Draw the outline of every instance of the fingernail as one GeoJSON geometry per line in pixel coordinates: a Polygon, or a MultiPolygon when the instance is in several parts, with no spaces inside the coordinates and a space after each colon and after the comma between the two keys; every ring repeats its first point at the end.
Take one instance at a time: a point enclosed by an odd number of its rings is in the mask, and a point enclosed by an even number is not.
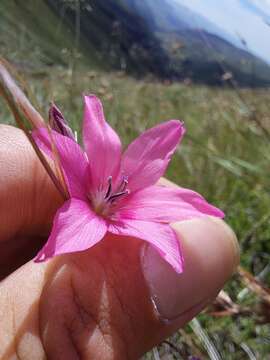
{"type": "Polygon", "coordinates": [[[221,221],[217,221],[210,218],[204,218],[178,223],[173,226],[178,235],[181,242],[185,262],[183,274],[177,274],[152,246],[148,245],[144,246],[141,257],[142,265],[142,269],[156,313],[162,320],[171,320],[176,319],[184,313],[198,304],[205,302],[210,298],[217,294],[234,271],[239,259],[239,251],[235,236],[231,229],[221,221]]]}

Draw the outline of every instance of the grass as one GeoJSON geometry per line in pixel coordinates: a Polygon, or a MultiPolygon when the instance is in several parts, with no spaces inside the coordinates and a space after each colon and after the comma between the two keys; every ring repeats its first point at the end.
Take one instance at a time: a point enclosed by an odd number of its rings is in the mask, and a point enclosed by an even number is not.
{"type": "MultiPolygon", "coordinates": [[[[24,46],[18,48],[14,34],[14,23],[10,14],[4,25],[6,30],[5,36],[0,39],[5,45],[3,54],[17,65],[24,64],[22,74],[27,84],[27,93],[45,116],[51,99],[57,103],[76,130],[80,129],[82,114],[81,92],[98,94],[104,103],[107,120],[115,127],[126,144],[144,129],[167,119],[175,118],[184,120],[188,131],[184,141],[169,167],[167,176],[183,187],[189,187],[201,193],[210,201],[226,211],[226,221],[233,227],[239,239],[241,248],[241,265],[255,275],[260,274],[270,261],[270,179],[269,175],[270,153],[270,132],[269,111],[270,89],[259,90],[245,89],[235,91],[229,88],[214,88],[176,83],[172,84],[161,83],[150,78],[143,80],[136,80],[123,73],[106,72],[96,65],[95,61],[88,63],[73,54],[73,62],[62,63],[57,46],[51,50],[39,48],[37,55],[31,53],[28,59],[24,46]],[[51,56],[50,51],[57,55],[51,56]]],[[[237,304],[254,308],[254,313],[248,316],[214,318],[206,314],[198,316],[199,324],[206,332],[223,359],[230,360],[252,358],[249,351],[254,353],[257,359],[267,359],[270,352],[270,326],[259,319],[257,310],[261,305],[261,299],[252,292],[247,292],[239,277],[235,276],[226,286],[226,291],[237,304]]],[[[194,330],[188,325],[184,330],[174,335],[167,344],[162,344],[158,349],[159,356],[165,353],[173,358],[185,358],[190,352],[199,353],[205,358],[209,357],[194,330]]],[[[13,123],[12,115],[0,98],[0,122],[13,123]]],[[[265,271],[262,281],[266,286],[270,287],[270,272],[265,271]]],[[[44,29],[34,35],[43,38],[48,35],[44,29]]],[[[33,39],[30,24],[27,33],[35,45],[37,40],[33,39]]],[[[145,358],[154,358],[152,353],[148,353],[145,358]]]]}

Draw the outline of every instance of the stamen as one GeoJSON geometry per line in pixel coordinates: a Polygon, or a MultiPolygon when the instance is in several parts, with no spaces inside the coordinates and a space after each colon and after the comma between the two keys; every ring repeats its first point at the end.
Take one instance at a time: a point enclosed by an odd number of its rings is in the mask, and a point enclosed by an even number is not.
{"type": "Polygon", "coordinates": [[[104,199],[106,199],[110,197],[112,189],[112,176],[109,176],[108,179],[108,188],[105,196],[104,199]]]}
{"type": "Polygon", "coordinates": [[[120,197],[126,195],[127,195],[131,192],[128,190],[124,190],[126,191],[122,191],[114,194],[110,196],[107,200],[107,202],[111,202],[111,203],[113,202],[120,197]]]}
{"type": "Polygon", "coordinates": [[[121,192],[125,191],[128,184],[128,176],[124,176],[123,175],[122,180],[119,186],[118,187],[117,192],[121,192]]]}
{"type": "Polygon", "coordinates": [[[120,190],[121,192],[125,191],[128,184],[128,182],[127,178],[124,178],[120,186],[120,190]]]}

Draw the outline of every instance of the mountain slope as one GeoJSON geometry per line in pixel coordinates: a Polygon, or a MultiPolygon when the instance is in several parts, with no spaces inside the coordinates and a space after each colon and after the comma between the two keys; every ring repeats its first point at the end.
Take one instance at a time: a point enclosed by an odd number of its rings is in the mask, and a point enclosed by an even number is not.
{"type": "MultiPolygon", "coordinates": [[[[140,15],[133,11],[128,2],[111,0],[103,0],[99,1],[87,1],[87,6],[80,8],[80,29],[83,37],[89,46],[93,47],[100,54],[100,63],[104,62],[109,64],[114,68],[128,71],[140,76],[148,72],[163,77],[169,76],[168,69],[169,59],[149,25],[140,15]]],[[[73,6],[69,6],[64,2],[60,0],[47,0],[47,2],[56,13],[61,14],[65,8],[65,18],[70,26],[74,26],[76,16],[76,12],[73,6]]]]}
{"type": "MultiPolygon", "coordinates": [[[[100,53],[104,61],[110,63],[113,67],[131,72],[139,76],[149,72],[159,77],[182,80],[188,77],[195,82],[202,82],[214,85],[223,83],[224,73],[229,73],[240,86],[265,86],[270,84],[270,67],[264,62],[247,51],[231,43],[226,37],[222,37],[222,30],[217,27],[202,17],[183,6],[177,5],[177,12],[175,2],[166,0],[86,0],[85,3],[92,9],[87,11],[87,6],[81,7],[80,18],[81,30],[88,43],[100,53]],[[194,26],[193,18],[197,19],[198,26],[194,26]],[[217,33],[221,35],[216,35],[210,31],[217,33]]],[[[76,14],[72,7],[67,7],[66,3],[60,0],[46,0],[56,12],[61,13],[64,3],[66,8],[66,13],[70,23],[74,23],[76,14]]]]}
{"type": "Polygon", "coordinates": [[[241,86],[268,86],[270,83],[270,68],[267,64],[246,51],[238,48],[234,46],[229,42],[213,34],[200,30],[183,30],[173,33],[158,33],[162,44],[166,48],[166,52],[170,58],[170,67],[172,76],[179,79],[188,78],[192,79],[197,82],[207,83],[211,85],[215,85],[222,84],[227,75],[241,86]]]}
{"type": "Polygon", "coordinates": [[[265,86],[270,84],[270,69],[268,65],[246,51],[240,49],[224,39],[205,30],[192,28],[190,21],[191,13],[183,11],[178,13],[174,10],[172,1],[164,0],[144,0],[86,0],[80,3],[80,16],[76,18],[76,11],[75,2],[59,0],[30,0],[26,2],[20,2],[13,0],[2,0],[0,4],[0,38],[1,52],[12,61],[25,68],[49,66],[55,63],[66,65],[70,65],[77,52],[81,55],[81,60],[94,68],[109,69],[120,69],[140,77],[150,73],[161,79],[182,80],[188,78],[192,81],[214,85],[223,84],[224,73],[232,73],[236,82],[241,86],[265,86]],[[78,18],[81,37],[76,40],[76,22],[78,18]]]}

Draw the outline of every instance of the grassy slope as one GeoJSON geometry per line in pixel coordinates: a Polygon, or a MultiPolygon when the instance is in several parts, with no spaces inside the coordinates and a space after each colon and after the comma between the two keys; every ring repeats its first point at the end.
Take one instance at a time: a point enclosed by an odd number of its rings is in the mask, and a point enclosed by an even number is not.
{"type": "MultiPolygon", "coordinates": [[[[73,55],[67,63],[60,50],[70,43],[72,36],[63,31],[64,27],[47,8],[39,9],[43,12],[48,11],[38,25],[32,15],[21,17],[21,22],[16,21],[21,14],[11,2],[0,2],[1,31],[0,36],[1,52],[21,67],[29,87],[29,93],[33,93],[41,108],[46,111],[49,100],[54,99],[61,107],[74,126],[79,130],[82,111],[80,93],[85,92],[97,93],[104,101],[106,114],[109,121],[119,132],[126,144],[145,128],[169,118],[179,118],[185,120],[188,133],[178,153],[174,158],[168,172],[168,176],[182,186],[192,188],[200,192],[208,199],[226,211],[228,222],[232,225],[240,239],[242,251],[242,265],[258,273],[268,262],[270,252],[270,230],[269,223],[270,213],[269,190],[270,186],[269,171],[270,152],[269,139],[255,123],[252,115],[248,108],[252,108],[263,122],[269,121],[269,102],[270,92],[266,90],[260,91],[242,90],[241,94],[248,106],[242,103],[234,91],[180,84],[169,85],[148,81],[138,81],[119,73],[108,73],[98,70],[94,62],[87,65],[73,55]],[[56,32],[52,31],[48,24],[55,28],[56,24],[62,29],[61,36],[56,32]],[[23,30],[18,37],[18,26],[23,30]]],[[[215,338],[216,344],[225,359],[246,359],[245,355],[240,349],[240,344],[245,343],[253,349],[259,359],[266,359],[270,351],[269,328],[265,325],[258,325],[253,317],[240,317],[236,323],[230,317],[217,320],[203,314],[200,319],[206,330],[215,338]]],[[[236,277],[226,287],[230,295],[241,304],[258,305],[258,299],[248,293],[243,299],[237,299],[242,286],[236,277]]],[[[0,121],[13,122],[7,108],[0,103],[0,121]]],[[[172,339],[180,348],[179,334],[172,339]]],[[[35,6],[44,6],[41,1],[31,1],[35,6]]],[[[270,285],[269,275],[264,281],[270,285]]],[[[191,336],[197,344],[196,336],[191,336]]],[[[187,326],[186,332],[191,332],[187,326]]]]}
{"type": "MultiPolygon", "coordinates": [[[[92,48],[81,47],[82,54],[74,48],[78,46],[76,36],[69,26],[63,23],[61,16],[59,18],[50,8],[45,1],[39,0],[30,0],[26,1],[18,0],[2,0],[0,4],[0,45],[1,53],[19,66],[27,70],[31,70],[43,68],[54,64],[63,65],[67,65],[74,61],[74,56],[80,59],[82,63],[87,62],[98,69],[98,57],[92,48]]],[[[84,39],[79,40],[84,44],[84,39]]]]}

